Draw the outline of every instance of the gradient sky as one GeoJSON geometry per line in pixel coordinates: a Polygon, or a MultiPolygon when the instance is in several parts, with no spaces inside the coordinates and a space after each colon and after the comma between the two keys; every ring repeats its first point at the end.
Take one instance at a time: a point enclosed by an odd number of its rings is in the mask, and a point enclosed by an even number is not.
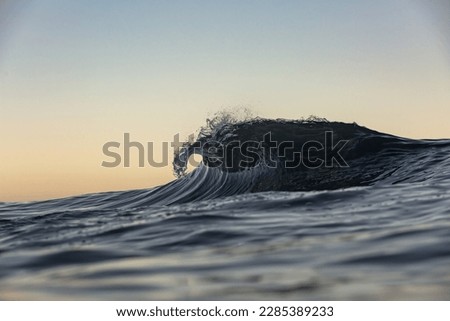
{"type": "Polygon", "coordinates": [[[184,137],[198,129],[209,115],[223,108],[244,106],[253,109],[259,116],[273,118],[298,118],[314,115],[332,120],[352,122],[380,131],[413,138],[450,138],[450,2],[445,0],[425,1],[388,0],[372,1],[71,1],[64,0],[13,1],[0,1],[0,133],[2,140],[0,154],[0,201],[19,201],[52,198],[91,192],[151,187],[173,179],[171,168],[105,168],[100,165],[106,158],[102,153],[103,143],[110,141],[122,141],[124,132],[130,133],[132,139],[143,143],[169,141],[178,132],[184,137]]]}

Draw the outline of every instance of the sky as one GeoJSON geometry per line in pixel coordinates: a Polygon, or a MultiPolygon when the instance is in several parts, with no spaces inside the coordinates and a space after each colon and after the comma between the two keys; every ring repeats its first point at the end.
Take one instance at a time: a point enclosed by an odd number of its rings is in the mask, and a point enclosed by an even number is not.
{"type": "Polygon", "coordinates": [[[105,191],[144,188],[158,185],[174,179],[171,168],[138,167],[137,160],[128,167],[104,168],[102,162],[108,160],[101,148],[109,140],[123,143],[124,133],[129,133],[131,139],[142,143],[155,142],[156,158],[161,155],[161,141],[172,141],[175,134],[186,137],[204,124],[206,118],[223,109],[246,107],[261,117],[298,119],[312,115],[338,121],[353,122],[380,131],[411,138],[450,138],[450,21],[450,2],[445,0],[315,1],[136,1],[0,0],[0,134],[2,138],[0,153],[0,201],[26,201],[105,191]]]}

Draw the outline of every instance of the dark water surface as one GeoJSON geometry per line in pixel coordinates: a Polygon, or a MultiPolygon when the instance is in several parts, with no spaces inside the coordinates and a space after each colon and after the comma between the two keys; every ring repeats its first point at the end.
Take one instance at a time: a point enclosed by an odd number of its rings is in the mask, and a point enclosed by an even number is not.
{"type": "MultiPolygon", "coordinates": [[[[166,185],[146,190],[102,193],[31,203],[0,203],[0,299],[112,299],[116,300],[165,299],[211,300],[254,299],[263,300],[418,299],[450,300],[450,140],[410,140],[380,133],[352,124],[321,122],[303,122],[259,120],[224,126],[203,135],[198,140],[221,142],[231,139],[255,139],[269,130],[276,141],[291,139],[297,143],[320,136],[326,130],[332,130],[336,138],[350,140],[342,154],[350,167],[318,169],[267,167],[263,161],[242,170],[210,167],[210,153],[202,152],[205,163],[191,173],[166,185]]],[[[182,159],[175,159],[176,170],[185,165],[182,159]]]]}

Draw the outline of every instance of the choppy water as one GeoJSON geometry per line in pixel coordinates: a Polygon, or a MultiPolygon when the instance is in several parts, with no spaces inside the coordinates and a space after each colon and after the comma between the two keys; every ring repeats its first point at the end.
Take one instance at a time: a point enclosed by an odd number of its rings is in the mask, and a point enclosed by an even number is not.
{"type": "MultiPolygon", "coordinates": [[[[0,203],[0,299],[108,299],[121,300],[160,299],[216,300],[227,299],[333,300],[348,299],[450,299],[450,140],[410,140],[380,133],[353,124],[331,123],[321,121],[303,122],[258,120],[220,126],[200,136],[199,141],[225,142],[231,138],[241,140],[256,139],[269,130],[276,141],[291,139],[297,144],[322,137],[324,131],[332,130],[336,138],[349,140],[342,154],[350,167],[287,169],[278,163],[276,168],[266,167],[264,153],[260,153],[262,160],[248,165],[245,169],[212,167],[212,154],[203,150],[204,164],[188,175],[166,185],[146,190],[103,193],[30,203],[0,203]]],[[[184,168],[183,160],[179,154],[174,163],[176,171],[184,168]]]]}

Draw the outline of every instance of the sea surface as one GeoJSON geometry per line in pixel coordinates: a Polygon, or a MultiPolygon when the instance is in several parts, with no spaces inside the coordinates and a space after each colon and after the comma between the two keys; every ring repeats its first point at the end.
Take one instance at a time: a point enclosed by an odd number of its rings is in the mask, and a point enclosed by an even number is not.
{"type": "MultiPolygon", "coordinates": [[[[377,132],[360,126],[317,119],[302,121],[256,119],[237,122],[216,122],[201,130],[196,147],[191,141],[174,157],[174,171],[180,177],[165,185],[149,189],[102,193],[27,203],[0,203],[0,299],[5,300],[358,300],[450,300],[450,140],[413,140],[377,132]],[[324,143],[326,131],[332,132],[334,143],[346,141],[340,153],[346,165],[336,161],[331,166],[316,166],[316,162],[294,167],[286,166],[286,160],[309,141],[324,143]],[[240,165],[225,166],[217,163],[220,148],[232,141],[260,141],[269,131],[274,142],[293,141],[294,149],[283,154],[263,149],[265,143],[255,147],[252,160],[240,165]],[[189,174],[186,170],[188,156],[194,152],[202,154],[204,162],[189,174]],[[212,143],[216,149],[205,149],[204,142],[212,143]]],[[[227,160],[243,160],[243,155],[226,156],[227,160]]],[[[320,158],[320,150],[313,149],[313,160],[320,158]]]]}

